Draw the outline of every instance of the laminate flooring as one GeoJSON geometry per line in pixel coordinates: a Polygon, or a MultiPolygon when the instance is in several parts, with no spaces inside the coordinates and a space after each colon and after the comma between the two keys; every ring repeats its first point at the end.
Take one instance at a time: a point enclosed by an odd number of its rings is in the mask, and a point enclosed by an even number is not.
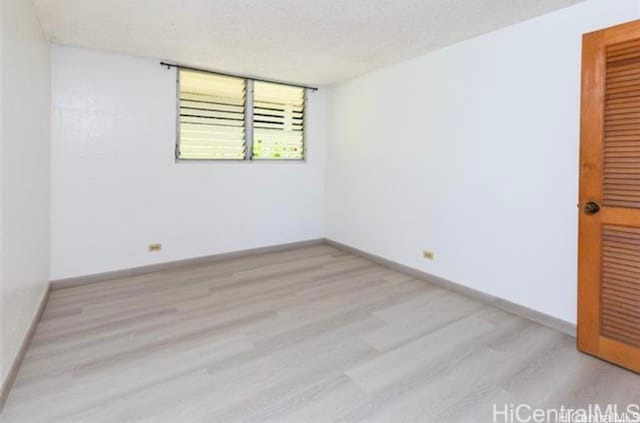
{"type": "Polygon", "coordinates": [[[491,422],[494,403],[499,411],[510,404],[526,403],[533,407],[584,407],[590,403],[626,405],[640,402],[640,376],[576,351],[575,339],[551,329],[326,245],[317,245],[203,264],[53,291],[2,414],[2,422],[391,422],[491,422]]]}

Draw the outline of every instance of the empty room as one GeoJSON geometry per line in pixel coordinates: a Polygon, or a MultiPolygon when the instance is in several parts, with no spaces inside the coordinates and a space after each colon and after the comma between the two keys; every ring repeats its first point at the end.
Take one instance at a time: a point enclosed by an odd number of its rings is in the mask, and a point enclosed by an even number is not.
{"type": "Polygon", "coordinates": [[[1,39],[0,268],[0,422],[17,422],[460,422],[640,422],[640,0],[0,0],[1,39]]]}

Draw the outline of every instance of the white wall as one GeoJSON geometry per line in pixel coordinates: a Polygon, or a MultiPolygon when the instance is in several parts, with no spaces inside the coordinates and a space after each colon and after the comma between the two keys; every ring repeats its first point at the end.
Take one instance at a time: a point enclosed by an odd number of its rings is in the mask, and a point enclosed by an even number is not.
{"type": "Polygon", "coordinates": [[[1,173],[2,187],[1,240],[2,262],[0,291],[1,303],[1,378],[0,382],[4,380],[31,323],[39,303],[47,288],[49,275],[50,185],[50,56],[49,45],[42,32],[31,1],[19,0],[1,0],[2,26],[2,90],[1,173]]]}
{"type": "Polygon", "coordinates": [[[155,61],[80,49],[52,46],[53,127],[52,132],[52,231],[51,280],[72,277],[218,253],[324,237],[324,194],[325,92],[309,93],[306,140],[307,162],[264,162],[260,163],[186,162],[174,163],[176,107],[175,70],[168,70],[155,61]],[[156,242],[162,243],[162,252],[149,253],[146,246],[156,242]]]}
{"type": "Polygon", "coordinates": [[[579,87],[581,34],[638,17],[638,0],[594,0],[512,26],[364,76],[333,88],[329,101],[329,137],[327,181],[327,237],[346,244],[572,322],[576,322],[577,213],[579,122],[579,87]],[[420,257],[423,249],[435,250],[433,263],[420,257]]]}
{"type": "Polygon", "coordinates": [[[53,46],[52,211],[51,280],[249,248],[328,236],[327,237],[575,323],[580,34],[639,17],[639,0],[591,0],[573,7],[469,40],[410,61],[388,67],[340,85],[311,95],[307,124],[308,161],[304,163],[175,163],[173,157],[175,134],[175,74],[159,66],[156,61],[65,47],[53,46]],[[422,249],[434,249],[436,258],[432,263],[421,258],[422,249]],[[147,253],[148,243],[162,242],[161,253],[147,253]],[[326,164],[324,158],[325,135],[330,143],[326,164]]]}

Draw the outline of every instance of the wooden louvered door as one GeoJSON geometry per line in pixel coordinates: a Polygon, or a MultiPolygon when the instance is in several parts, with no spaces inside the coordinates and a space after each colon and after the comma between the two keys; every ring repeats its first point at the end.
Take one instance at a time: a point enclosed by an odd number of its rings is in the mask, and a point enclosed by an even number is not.
{"type": "Polygon", "coordinates": [[[587,34],[583,38],[580,174],[578,297],[578,346],[580,350],[640,373],[640,20],[587,34]]]}

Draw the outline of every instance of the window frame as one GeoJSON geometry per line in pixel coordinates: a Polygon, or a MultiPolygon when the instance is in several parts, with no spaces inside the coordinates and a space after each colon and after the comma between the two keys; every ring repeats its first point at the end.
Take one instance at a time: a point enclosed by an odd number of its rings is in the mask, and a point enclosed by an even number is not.
{"type": "Polygon", "coordinates": [[[186,162],[213,162],[248,163],[255,162],[306,163],[307,159],[306,126],[306,115],[308,100],[308,87],[274,81],[259,80],[247,77],[234,75],[180,66],[175,66],[176,70],[176,109],[175,113],[176,135],[174,150],[175,163],[186,162]],[[180,104],[181,100],[180,95],[180,69],[189,70],[217,75],[234,77],[244,80],[245,84],[244,125],[244,137],[245,153],[244,158],[225,159],[221,158],[186,158],[180,157],[180,104]],[[253,120],[254,98],[254,81],[265,82],[299,88],[303,90],[303,118],[302,141],[302,156],[300,159],[292,158],[266,158],[254,159],[253,155],[254,133],[253,120]]]}
{"type": "MultiPolygon", "coordinates": [[[[303,90],[303,100],[302,104],[303,116],[302,139],[302,156],[300,159],[290,158],[265,158],[255,159],[251,155],[248,161],[263,162],[306,162],[306,132],[305,128],[306,124],[306,118],[307,96],[308,88],[278,82],[266,81],[259,81],[272,84],[276,84],[299,88],[303,90]]],[[[255,80],[250,80],[251,92],[251,123],[250,121],[251,142],[250,151],[248,147],[247,152],[253,153],[253,145],[254,141],[253,132],[253,113],[254,105],[253,101],[254,97],[254,84],[255,80]]],[[[244,134],[248,134],[246,130],[244,134]]]]}

